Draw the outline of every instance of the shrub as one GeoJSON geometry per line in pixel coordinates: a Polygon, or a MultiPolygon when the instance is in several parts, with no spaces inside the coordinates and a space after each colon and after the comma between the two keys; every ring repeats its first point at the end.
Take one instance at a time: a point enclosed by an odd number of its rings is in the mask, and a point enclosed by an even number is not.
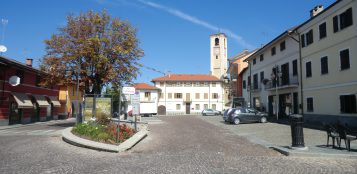
{"type": "Polygon", "coordinates": [[[111,135],[105,132],[100,132],[102,133],[99,133],[97,137],[99,141],[102,141],[107,142],[108,140],[113,138],[111,135]]]}
{"type": "Polygon", "coordinates": [[[109,125],[110,121],[109,115],[103,112],[100,112],[96,114],[96,122],[101,125],[109,125]]]}

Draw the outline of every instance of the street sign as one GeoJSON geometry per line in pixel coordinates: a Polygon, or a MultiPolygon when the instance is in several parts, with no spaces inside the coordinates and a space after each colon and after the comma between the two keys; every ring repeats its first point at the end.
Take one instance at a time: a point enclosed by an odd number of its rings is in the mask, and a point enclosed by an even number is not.
{"type": "Polygon", "coordinates": [[[133,87],[123,87],[122,92],[123,90],[123,94],[135,94],[135,88],[133,87]]]}
{"type": "Polygon", "coordinates": [[[134,104],[132,105],[133,107],[132,114],[135,115],[139,115],[140,113],[140,104],[134,104]]]}
{"type": "Polygon", "coordinates": [[[141,93],[137,92],[133,95],[132,94],[131,103],[132,105],[136,104],[140,104],[140,94],[141,93]]]}

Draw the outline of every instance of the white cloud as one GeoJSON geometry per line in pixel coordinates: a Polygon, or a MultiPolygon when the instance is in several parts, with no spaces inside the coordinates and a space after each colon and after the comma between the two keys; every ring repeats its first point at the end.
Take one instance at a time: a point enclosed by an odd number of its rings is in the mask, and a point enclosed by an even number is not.
{"type": "Polygon", "coordinates": [[[220,31],[226,34],[227,34],[227,36],[232,38],[236,40],[238,43],[240,45],[245,48],[249,49],[253,49],[254,47],[243,39],[242,37],[228,29],[222,28],[220,28],[205,21],[199,19],[195,17],[183,12],[179,10],[164,6],[160,4],[149,1],[143,0],[137,0],[141,3],[153,8],[161,10],[166,12],[172,15],[180,18],[190,22],[197,25],[201,26],[216,32],[216,31],[220,31]]]}

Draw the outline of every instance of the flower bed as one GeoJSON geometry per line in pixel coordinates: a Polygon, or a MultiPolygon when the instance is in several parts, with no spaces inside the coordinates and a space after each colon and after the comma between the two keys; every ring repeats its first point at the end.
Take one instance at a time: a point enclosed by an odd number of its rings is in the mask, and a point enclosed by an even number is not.
{"type": "Polygon", "coordinates": [[[120,132],[118,138],[118,143],[116,142],[117,138],[117,128],[117,124],[113,123],[99,124],[96,120],[96,122],[92,121],[87,123],[77,124],[73,127],[72,132],[74,134],[82,138],[83,138],[104,143],[117,145],[129,138],[135,133],[134,129],[133,129],[125,124],[121,124],[119,127],[120,132]]]}

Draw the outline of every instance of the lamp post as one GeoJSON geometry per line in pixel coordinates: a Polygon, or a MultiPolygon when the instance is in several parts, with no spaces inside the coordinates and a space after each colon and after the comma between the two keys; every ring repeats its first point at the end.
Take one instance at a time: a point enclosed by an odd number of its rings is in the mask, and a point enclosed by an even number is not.
{"type": "Polygon", "coordinates": [[[276,97],[276,117],[278,121],[279,117],[279,96],[278,92],[279,80],[282,75],[282,74],[279,70],[279,66],[277,65],[275,65],[275,81],[276,97]]]}

